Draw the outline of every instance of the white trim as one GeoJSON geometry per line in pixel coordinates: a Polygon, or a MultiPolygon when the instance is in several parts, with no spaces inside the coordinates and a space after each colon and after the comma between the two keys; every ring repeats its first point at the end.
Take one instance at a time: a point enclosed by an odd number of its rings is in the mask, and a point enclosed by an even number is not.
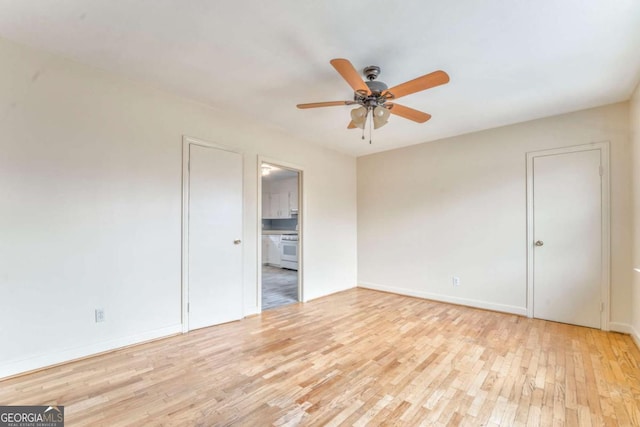
{"type": "MultiPolygon", "coordinates": [[[[245,190],[244,175],[244,156],[242,152],[236,150],[217,143],[210,142],[183,135],[182,166],[182,231],[181,248],[182,258],[181,263],[182,279],[182,300],[181,304],[182,322],[182,333],[187,333],[189,330],[189,318],[188,314],[189,290],[188,263],[188,259],[189,203],[189,181],[190,175],[189,168],[190,150],[190,145],[197,145],[209,148],[214,148],[238,154],[241,156],[242,196],[242,215],[241,240],[244,241],[244,194],[245,190]]],[[[244,270],[244,245],[242,245],[241,252],[241,256],[243,263],[241,282],[242,286],[242,318],[246,313],[244,301],[245,297],[244,270]]]]}
{"type": "Polygon", "coordinates": [[[527,315],[526,307],[521,307],[464,298],[455,297],[427,292],[411,290],[409,289],[382,285],[369,282],[360,282],[357,287],[393,293],[408,296],[416,297],[440,302],[449,303],[483,309],[525,316],[527,315]]]}
{"type": "Polygon", "coordinates": [[[610,331],[628,334],[632,334],[634,329],[633,329],[632,325],[626,323],[620,322],[615,322],[611,321],[609,324],[610,328],[610,331]]]}
{"type": "Polygon", "coordinates": [[[257,299],[256,304],[258,312],[262,312],[262,207],[262,180],[261,167],[263,163],[267,163],[276,166],[298,172],[298,239],[298,300],[302,302],[306,302],[304,288],[304,221],[306,210],[304,183],[305,170],[302,166],[295,164],[259,155],[258,154],[257,161],[257,241],[257,289],[256,295],[257,299]]]}
{"type": "Polygon", "coordinates": [[[631,325],[626,323],[618,322],[610,322],[609,325],[611,331],[629,334],[639,349],[640,349],[640,333],[631,325]]]}
{"type": "Polygon", "coordinates": [[[189,226],[188,222],[189,212],[188,204],[189,198],[189,143],[187,137],[183,136],[182,165],[182,214],[181,257],[181,311],[182,333],[187,333],[189,329],[188,302],[189,301],[188,282],[188,234],[189,226]]]}
{"type": "Polygon", "coordinates": [[[602,212],[601,222],[602,234],[602,279],[601,296],[604,309],[601,314],[601,329],[607,332],[610,328],[609,324],[611,319],[610,306],[610,279],[611,275],[610,270],[610,253],[611,249],[610,236],[610,226],[611,222],[610,217],[610,164],[609,141],[591,144],[600,148],[601,154],[602,178],[601,182],[602,212]]]}
{"type": "Polygon", "coordinates": [[[0,379],[11,376],[63,363],[71,362],[78,359],[117,349],[124,347],[174,335],[181,333],[181,324],[175,324],[175,325],[127,336],[115,338],[100,342],[66,349],[52,353],[43,354],[34,356],[24,359],[18,359],[2,363],[0,366],[0,379]]]}
{"type": "Polygon", "coordinates": [[[640,350],[640,332],[638,331],[637,331],[632,325],[630,334],[632,338],[639,350],[640,350]]]}
{"type": "Polygon", "coordinates": [[[258,265],[256,273],[256,299],[255,303],[258,313],[262,313],[262,267],[263,269],[262,260],[262,242],[263,238],[262,229],[262,173],[261,169],[262,161],[260,156],[257,156],[257,194],[256,201],[257,207],[256,234],[258,242],[257,243],[257,265],[258,265]]]}
{"type": "Polygon", "coordinates": [[[609,142],[605,141],[547,150],[535,151],[526,153],[526,174],[527,240],[527,316],[532,318],[534,305],[533,296],[533,286],[534,282],[533,273],[533,241],[534,237],[533,222],[533,161],[535,157],[548,156],[582,151],[599,150],[601,155],[602,178],[601,183],[602,205],[601,223],[602,243],[602,266],[601,289],[601,300],[605,309],[601,312],[601,329],[606,331],[610,329],[610,208],[610,177],[609,142]]]}

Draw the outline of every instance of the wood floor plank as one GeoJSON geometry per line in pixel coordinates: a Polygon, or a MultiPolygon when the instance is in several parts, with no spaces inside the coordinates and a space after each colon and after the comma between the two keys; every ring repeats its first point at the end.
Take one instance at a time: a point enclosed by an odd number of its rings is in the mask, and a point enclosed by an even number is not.
{"type": "Polygon", "coordinates": [[[462,307],[363,289],[354,289],[302,304],[298,303],[267,311],[254,317],[108,353],[0,382],[0,404],[64,405],[68,426],[191,425],[350,425],[363,426],[386,425],[640,425],[640,351],[626,335],[462,307]]]}

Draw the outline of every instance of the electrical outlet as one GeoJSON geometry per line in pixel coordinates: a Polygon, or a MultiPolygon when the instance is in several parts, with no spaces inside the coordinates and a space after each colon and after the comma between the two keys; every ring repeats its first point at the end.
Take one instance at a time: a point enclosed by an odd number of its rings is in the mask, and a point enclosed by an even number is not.
{"type": "Polygon", "coordinates": [[[453,286],[459,286],[460,284],[460,278],[457,276],[453,276],[452,279],[453,286]]]}
{"type": "Polygon", "coordinates": [[[105,316],[104,309],[98,308],[99,309],[95,309],[95,322],[97,323],[104,322],[105,320],[105,316]]]}

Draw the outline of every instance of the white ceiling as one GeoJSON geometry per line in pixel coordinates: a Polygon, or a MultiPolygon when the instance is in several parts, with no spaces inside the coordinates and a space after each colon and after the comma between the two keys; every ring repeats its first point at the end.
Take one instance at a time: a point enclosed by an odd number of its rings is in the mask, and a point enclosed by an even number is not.
{"type": "Polygon", "coordinates": [[[263,163],[263,167],[268,166],[270,171],[268,175],[262,175],[262,181],[278,181],[291,178],[298,177],[298,172],[268,164],[269,163],[263,163]]]}
{"type": "Polygon", "coordinates": [[[129,0],[0,0],[0,36],[60,54],[218,107],[232,110],[268,127],[280,129],[305,143],[314,142],[357,156],[489,128],[626,100],[640,79],[640,0],[463,0],[449,1],[321,0],[240,1],[236,0],[129,0]],[[452,77],[449,84],[402,98],[400,103],[430,113],[434,118],[420,125],[393,115],[388,125],[374,132],[372,146],[361,140],[360,130],[347,130],[350,106],[305,110],[295,109],[297,103],[351,99],[353,92],[329,64],[330,58],[347,57],[358,70],[372,64],[382,67],[380,79],[391,86],[441,68],[452,77]]]}

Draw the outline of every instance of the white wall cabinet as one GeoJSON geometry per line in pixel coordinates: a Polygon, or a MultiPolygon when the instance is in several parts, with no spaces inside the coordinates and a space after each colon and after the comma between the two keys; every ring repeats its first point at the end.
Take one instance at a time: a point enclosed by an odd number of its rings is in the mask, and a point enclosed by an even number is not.
{"type": "Polygon", "coordinates": [[[295,178],[272,182],[269,187],[263,190],[262,205],[263,218],[268,219],[282,219],[291,218],[291,209],[298,209],[298,179],[295,178]]]}
{"type": "Polygon", "coordinates": [[[298,208],[298,178],[293,178],[282,181],[281,194],[286,192],[287,196],[287,208],[289,212],[289,218],[290,216],[290,210],[298,208]]]}
{"type": "Polygon", "coordinates": [[[269,206],[267,211],[269,216],[265,218],[275,219],[290,218],[289,197],[289,193],[270,193],[268,196],[269,202],[269,206]]]}
{"type": "Polygon", "coordinates": [[[289,193],[289,211],[291,211],[291,209],[299,209],[298,202],[298,191],[297,184],[289,193]]]}

